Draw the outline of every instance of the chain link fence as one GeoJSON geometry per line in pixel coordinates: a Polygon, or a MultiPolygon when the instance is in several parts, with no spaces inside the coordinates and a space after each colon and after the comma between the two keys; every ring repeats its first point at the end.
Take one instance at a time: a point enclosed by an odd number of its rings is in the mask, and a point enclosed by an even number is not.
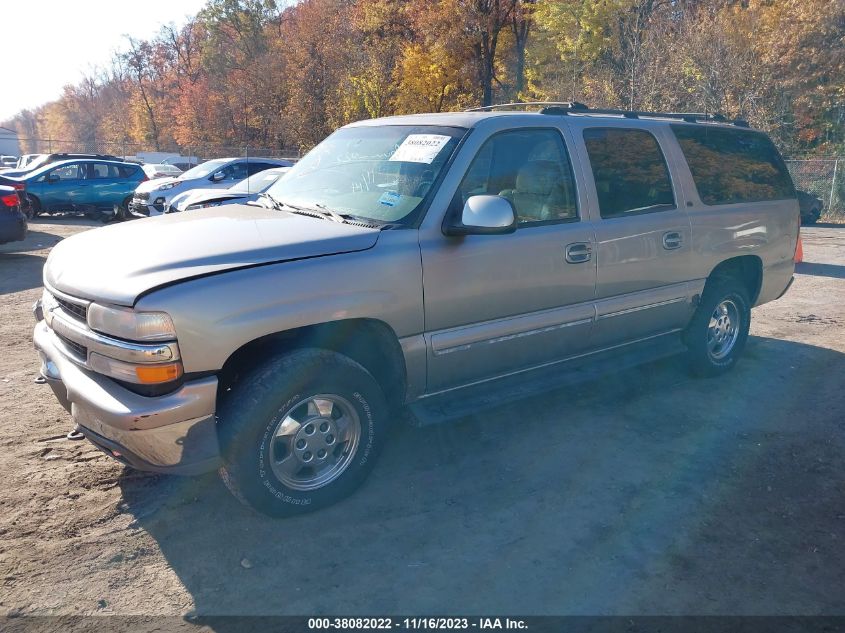
{"type": "MultiPolygon", "coordinates": [[[[51,153],[58,152],[107,154],[148,163],[167,162],[191,165],[215,158],[250,156],[298,160],[302,153],[296,148],[260,147],[242,145],[230,146],[198,143],[183,147],[172,146],[156,147],[151,145],[119,141],[96,141],[88,142],[46,139],[19,139],[22,153],[51,153]],[[182,162],[173,157],[183,157],[182,162]]],[[[807,192],[819,198],[823,204],[822,221],[845,222],[845,158],[833,157],[806,159],[787,159],[786,163],[797,189],[807,192]]]]}
{"type": "Polygon", "coordinates": [[[820,199],[823,205],[821,221],[828,221],[841,222],[845,221],[845,164],[844,158],[827,158],[825,159],[794,159],[786,160],[787,166],[793,179],[796,189],[807,192],[820,199]]]}
{"type": "Polygon", "coordinates": [[[119,141],[76,141],[49,139],[39,139],[19,138],[19,145],[23,154],[52,153],[80,153],[105,154],[132,160],[136,159],[148,163],[162,162],[167,156],[178,156],[191,158],[191,164],[217,158],[238,157],[260,157],[297,160],[301,157],[299,150],[294,148],[283,148],[257,147],[245,145],[236,145],[230,146],[205,143],[198,143],[183,147],[175,146],[158,146],[119,141]]]}

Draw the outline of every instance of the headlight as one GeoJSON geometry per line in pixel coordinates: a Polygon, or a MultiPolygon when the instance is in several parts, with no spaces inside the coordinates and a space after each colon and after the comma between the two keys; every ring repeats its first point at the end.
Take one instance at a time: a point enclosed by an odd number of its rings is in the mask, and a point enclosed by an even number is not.
{"type": "Polygon", "coordinates": [[[176,338],[175,328],[169,315],[163,312],[138,312],[131,309],[108,307],[93,303],[88,307],[87,316],[87,322],[91,329],[123,339],[134,341],[157,341],[172,340],[176,338]]]}
{"type": "Polygon", "coordinates": [[[170,183],[165,183],[161,185],[156,188],[156,191],[163,191],[171,189],[177,186],[178,183],[174,182],[168,182],[170,183]]]}

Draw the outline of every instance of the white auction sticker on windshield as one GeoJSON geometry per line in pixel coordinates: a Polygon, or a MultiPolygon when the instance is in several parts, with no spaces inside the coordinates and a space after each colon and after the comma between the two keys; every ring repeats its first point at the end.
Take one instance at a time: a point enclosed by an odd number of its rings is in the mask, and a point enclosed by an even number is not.
{"type": "Polygon", "coordinates": [[[443,147],[447,144],[451,137],[443,135],[429,134],[411,134],[406,138],[389,159],[391,161],[411,162],[428,164],[432,163],[443,147]]]}

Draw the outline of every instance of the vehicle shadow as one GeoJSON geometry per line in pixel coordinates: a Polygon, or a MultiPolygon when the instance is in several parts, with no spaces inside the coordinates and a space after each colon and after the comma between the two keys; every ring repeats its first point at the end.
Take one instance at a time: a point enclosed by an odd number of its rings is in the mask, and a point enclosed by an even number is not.
{"type": "Polygon", "coordinates": [[[0,246],[0,255],[8,253],[18,253],[46,249],[54,246],[64,238],[58,235],[42,231],[32,230],[32,224],[30,224],[30,229],[27,233],[26,240],[18,242],[12,242],[0,246]]]}
{"type": "MultiPolygon", "coordinates": [[[[194,599],[194,616],[301,614],[728,614],[821,613],[845,610],[845,595],[841,594],[845,553],[834,536],[841,533],[843,425],[845,409],[840,395],[845,353],[772,338],[750,337],[744,360],[726,377],[699,380],[688,377],[681,356],[499,408],[452,424],[422,428],[399,425],[368,483],[352,497],[328,509],[288,520],[270,520],[241,507],[214,475],[198,478],[140,477],[128,469],[120,482],[126,512],[156,540],[166,560],[194,599]],[[804,419],[801,404],[810,393],[825,415],[804,419]]],[[[205,621],[217,632],[240,630],[238,618],[205,621]]]]}
{"type": "Polygon", "coordinates": [[[795,265],[795,273],[800,274],[829,277],[841,279],[845,278],[845,266],[841,265],[809,262],[802,262],[795,265]]]}
{"type": "Polygon", "coordinates": [[[0,272],[3,276],[0,280],[0,296],[42,286],[42,271],[46,258],[41,256],[21,253],[7,253],[0,250],[0,272]]]}

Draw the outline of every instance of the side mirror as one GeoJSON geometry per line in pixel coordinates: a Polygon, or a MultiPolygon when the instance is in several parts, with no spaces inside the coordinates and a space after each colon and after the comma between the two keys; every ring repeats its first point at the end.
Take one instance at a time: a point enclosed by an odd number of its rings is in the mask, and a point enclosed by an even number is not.
{"type": "Polygon", "coordinates": [[[56,183],[60,181],[60,177],[59,176],[54,174],[50,174],[47,178],[47,182],[53,184],[51,183],[56,183]]]}
{"type": "Polygon", "coordinates": [[[451,236],[468,235],[493,235],[513,233],[516,229],[517,219],[515,211],[510,201],[503,197],[492,195],[478,195],[469,197],[463,207],[460,220],[455,219],[444,228],[444,233],[451,236]]]}
{"type": "Polygon", "coordinates": [[[218,171],[213,174],[209,179],[213,182],[219,182],[225,179],[225,173],[222,171],[218,171]]]}

